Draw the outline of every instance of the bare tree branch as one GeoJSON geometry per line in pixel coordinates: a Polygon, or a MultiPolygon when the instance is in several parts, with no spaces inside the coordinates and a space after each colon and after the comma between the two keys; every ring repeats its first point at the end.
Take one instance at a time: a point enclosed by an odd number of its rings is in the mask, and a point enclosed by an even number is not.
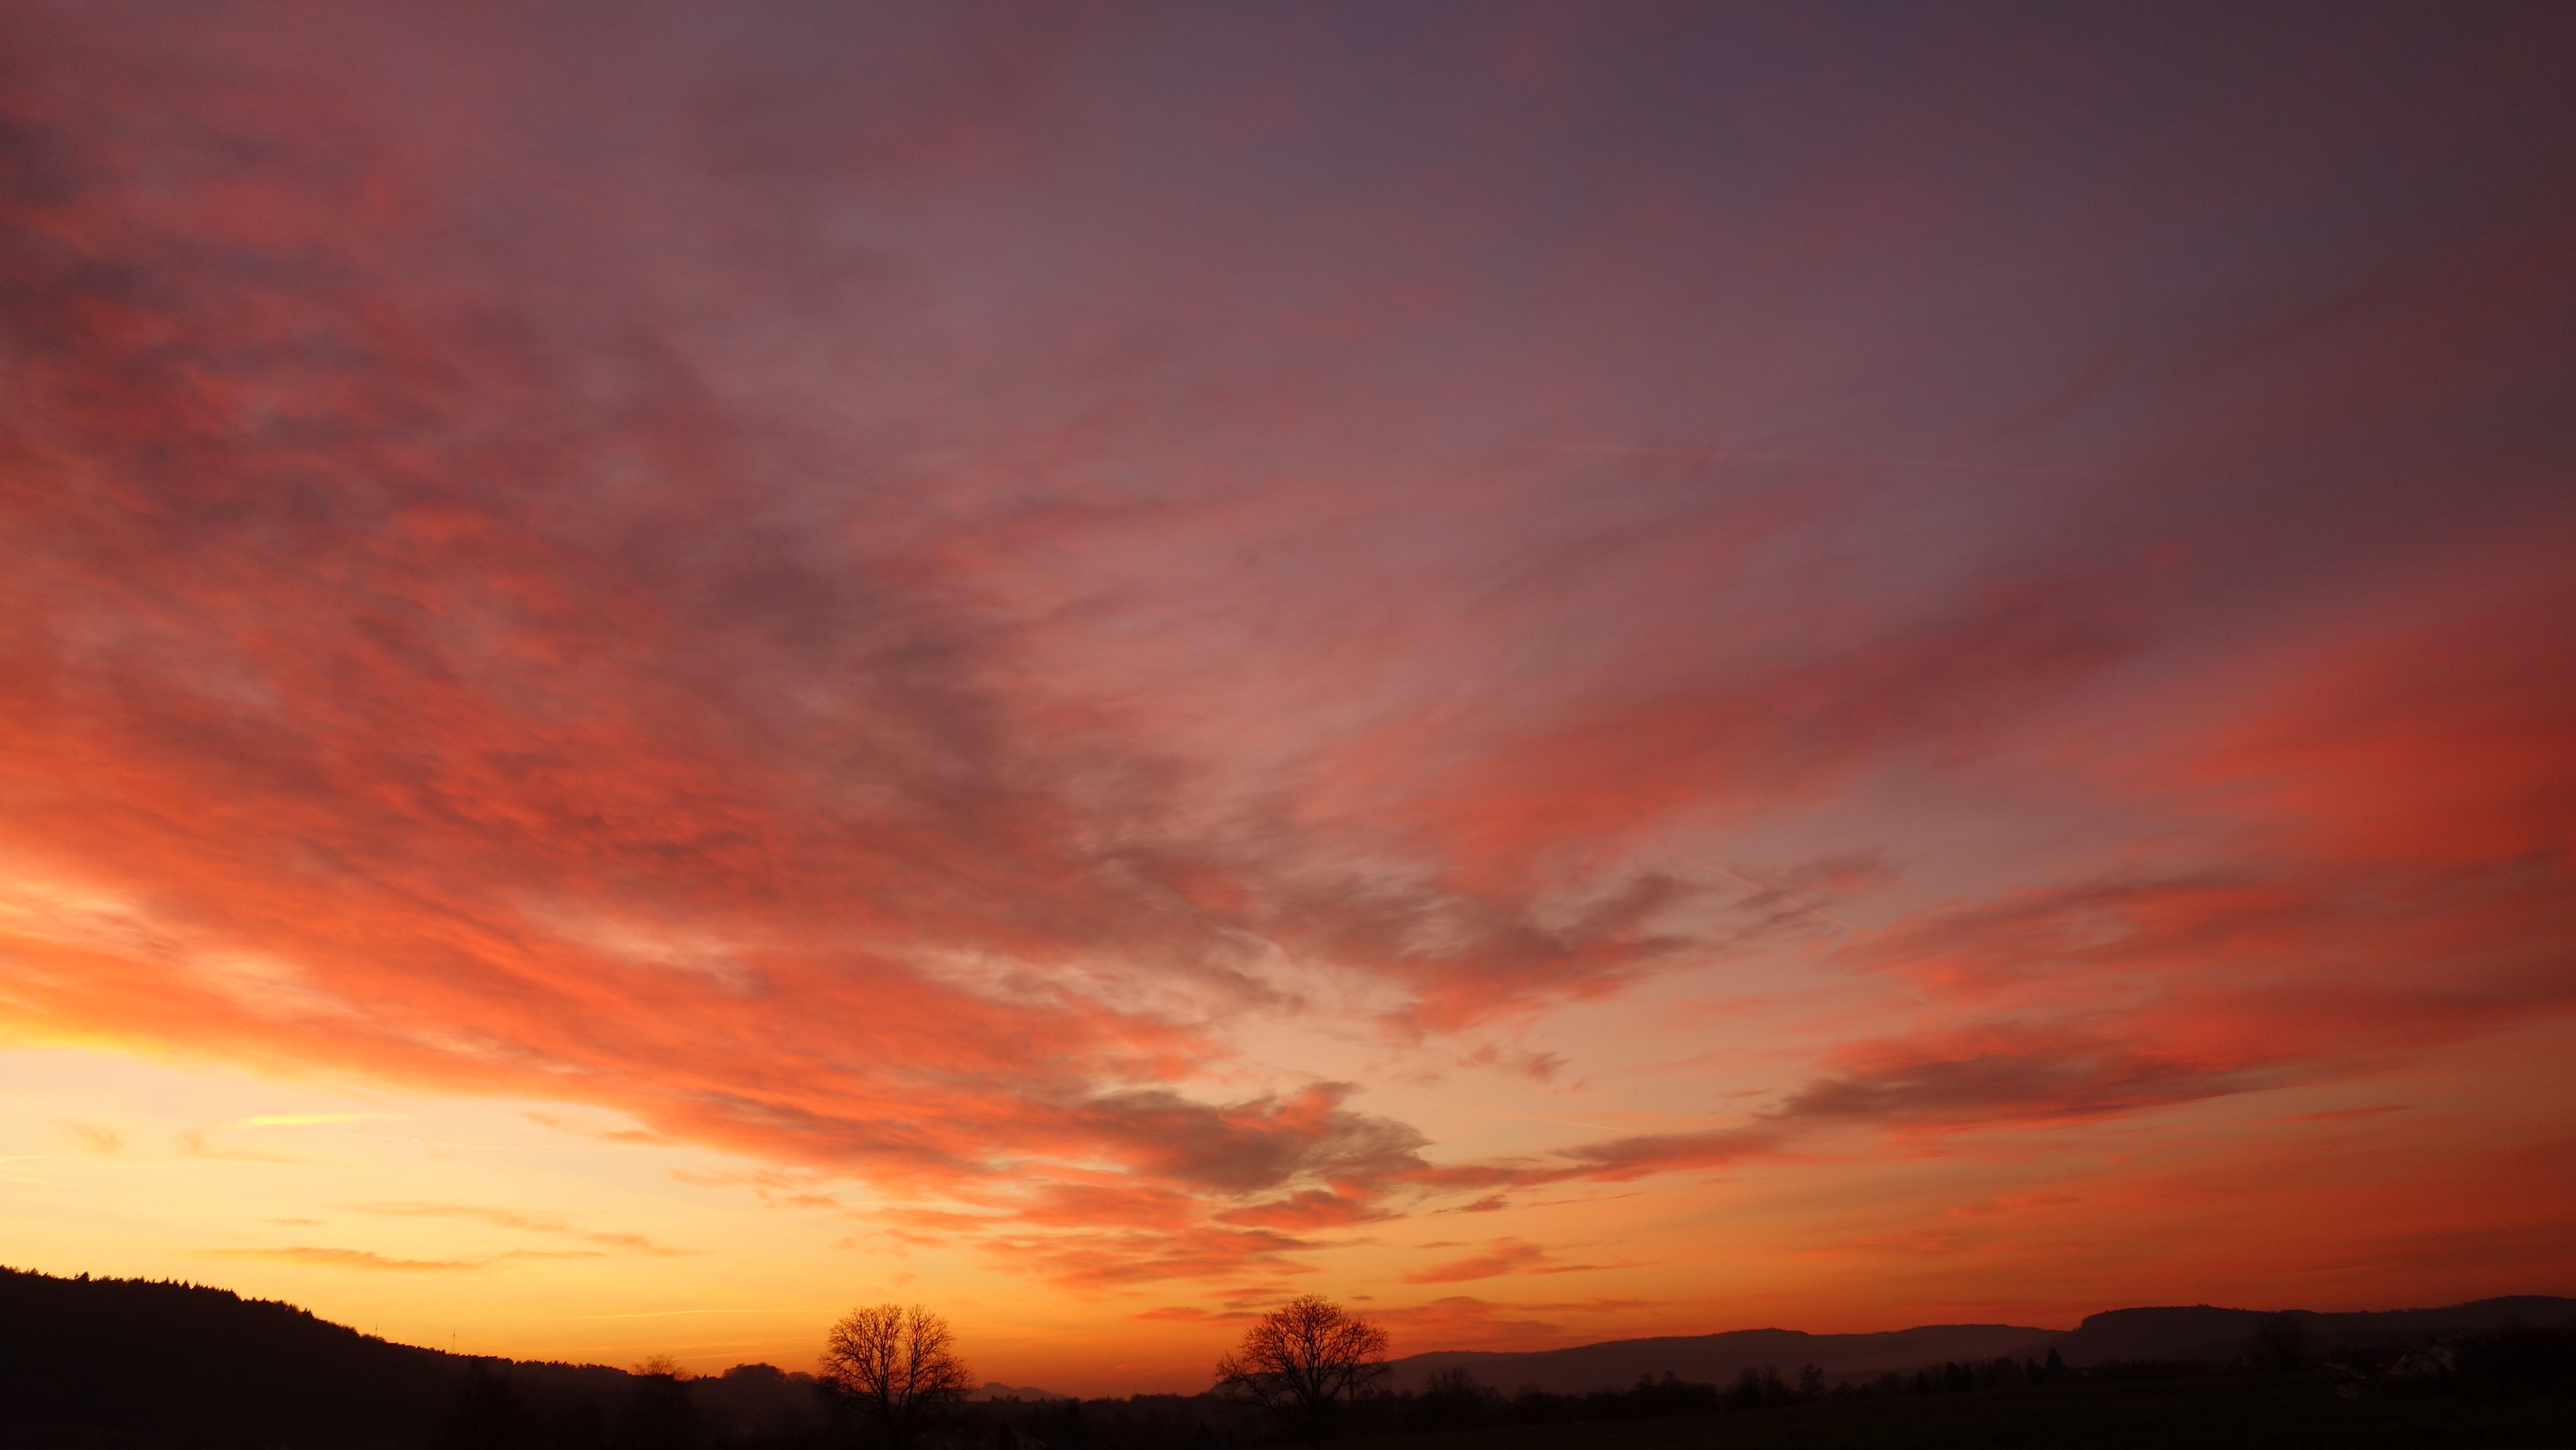
{"type": "Polygon", "coordinates": [[[1389,1338],[1383,1329],[1316,1295],[1306,1295],[1265,1316],[1248,1331],[1239,1347],[1219,1360],[1215,1370],[1217,1392],[1274,1412],[1304,1430],[1310,1443],[1321,1444],[1339,1403],[1357,1397],[1391,1371],[1383,1359],[1389,1338]]]}
{"type": "Polygon", "coordinates": [[[940,1407],[964,1398],[975,1387],[971,1371],[953,1349],[953,1335],[944,1319],[921,1306],[883,1305],[855,1309],[832,1326],[823,1357],[823,1377],[875,1421],[888,1443],[898,1447],[908,1444],[927,1418],[940,1407]]]}

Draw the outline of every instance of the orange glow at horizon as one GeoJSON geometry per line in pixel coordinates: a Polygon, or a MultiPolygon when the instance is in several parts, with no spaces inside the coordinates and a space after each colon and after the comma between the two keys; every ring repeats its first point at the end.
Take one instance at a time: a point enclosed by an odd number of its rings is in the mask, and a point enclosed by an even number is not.
{"type": "Polygon", "coordinates": [[[232,5],[34,9],[0,83],[0,369],[0,1217],[14,1267],[220,1283],[405,1340],[528,1357],[804,1367],[853,1303],[929,1302],[985,1378],[1084,1394],[1195,1388],[1249,1314],[1311,1289],[1380,1318],[1403,1354],[1745,1328],[2072,1321],[2122,1303],[2379,1308],[2576,1288],[2576,283],[2569,13],[2022,17],[2011,47],[1955,18],[1520,9],[1017,13],[811,8],[444,14],[232,5]]]}

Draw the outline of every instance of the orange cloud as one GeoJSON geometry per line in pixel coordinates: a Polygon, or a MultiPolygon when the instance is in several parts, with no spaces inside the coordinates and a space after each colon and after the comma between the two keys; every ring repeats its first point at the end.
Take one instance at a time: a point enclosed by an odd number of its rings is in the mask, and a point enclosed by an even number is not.
{"type": "Polygon", "coordinates": [[[1549,1251],[1532,1244],[1509,1238],[1496,1241],[1487,1251],[1434,1265],[1402,1275],[1403,1282],[1410,1284],[1439,1284],[1515,1275],[1535,1275],[1591,1271],[1603,1265],[1559,1263],[1549,1251]]]}
{"type": "Polygon", "coordinates": [[[1368,1317],[1390,1328],[1397,1354],[1421,1352],[1427,1346],[1502,1351],[1553,1348],[1598,1336],[1583,1323],[1656,1307],[1645,1301],[1600,1299],[1587,1301],[1503,1305],[1470,1296],[1445,1296],[1422,1304],[1370,1310],[1368,1317]]]}
{"type": "Polygon", "coordinates": [[[560,1215],[464,1205],[421,1202],[392,1202],[351,1205],[353,1211],[374,1215],[416,1218],[459,1218],[514,1230],[577,1237],[600,1245],[653,1256],[670,1256],[701,1252],[664,1247],[639,1234],[579,1229],[560,1215]]]}

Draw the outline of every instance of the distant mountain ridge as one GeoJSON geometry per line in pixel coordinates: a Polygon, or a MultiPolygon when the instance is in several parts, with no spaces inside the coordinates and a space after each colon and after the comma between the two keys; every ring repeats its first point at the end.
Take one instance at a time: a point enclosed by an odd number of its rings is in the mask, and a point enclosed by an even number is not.
{"type": "Polygon", "coordinates": [[[1727,1383],[1747,1368],[1776,1367],[1788,1372],[1811,1363],[1831,1374],[1846,1375],[1901,1369],[1909,1372],[1925,1364],[2016,1355],[2059,1336],[2057,1332],[2035,1327],[1987,1324],[1931,1326],[1867,1334],[1822,1335],[1772,1328],[1606,1342],[1549,1351],[1501,1352],[1437,1351],[1396,1359],[1392,1388],[1420,1390],[1440,1369],[1463,1368],[1506,1395],[1528,1387],[1555,1393],[1578,1393],[1629,1386],[1642,1376],[1672,1375],[1701,1383],[1727,1383]]]}
{"type": "MultiPolygon", "coordinates": [[[[2073,1331],[1998,1324],[1939,1325],[1868,1334],[1816,1334],[1773,1328],[1604,1342],[1555,1350],[1512,1352],[1434,1351],[1395,1360],[1391,1388],[1419,1390],[1441,1369],[1462,1368],[1506,1395],[1527,1387],[1570,1394],[1622,1387],[1667,1373],[1702,1383],[1728,1383],[1747,1369],[1774,1367],[1788,1373],[1811,1363],[1835,1378],[1912,1372],[1927,1365],[1999,1358],[2041,1359],[2053,1348],[2071,1366],[2142,1360],[2226,1362],[2244,1357],[2266,1312],[2201,1305],[2118,1309],[2090,1315],[2073,1331]]],[[[2420,1341],[2434,1335],[2491,1331],[2505,1324],[2558,1325],[2576,1321],[2576,1299],[2514,1295],[2437,1308],[2368,1312],[2289,1311],[2313,1352],[2420,1341]]]]}
{"type": "Polygon", "coordinates": [[[988,1401],[1000,1400],[1043,1401],[1057,1401],[1074,1399],[1078,1397],[1034,1387],[1013,1386],[997,1382],[988,1382],[969,1396],[971,1400],[988,1401]]]}

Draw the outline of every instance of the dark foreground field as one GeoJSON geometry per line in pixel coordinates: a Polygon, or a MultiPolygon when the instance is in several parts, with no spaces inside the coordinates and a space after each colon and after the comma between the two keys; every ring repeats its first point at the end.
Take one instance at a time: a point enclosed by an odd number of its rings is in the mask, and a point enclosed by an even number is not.
{"type": "Polygon", "coordinates": [[[2201,1450],[2301,1450],[2305,1447],[2576,1447],[2576,1397],[2549,1395],[2509,1397],[2390,1391],[2359,1400],[2337,1398],[2333,1385],[2315,1376],[2226,1374],[2136,1382],[2082,1382],[1959,1395],[1893,1396],[1846,1403],[1828,1401],[1673,1419],[1509,1426],[1338,1442],[1356,1450],[1780,1450],[1947,1450],[1951,1447],[2103,1447],[2107,1450],[2189,1447],[2201,1450]]]}

